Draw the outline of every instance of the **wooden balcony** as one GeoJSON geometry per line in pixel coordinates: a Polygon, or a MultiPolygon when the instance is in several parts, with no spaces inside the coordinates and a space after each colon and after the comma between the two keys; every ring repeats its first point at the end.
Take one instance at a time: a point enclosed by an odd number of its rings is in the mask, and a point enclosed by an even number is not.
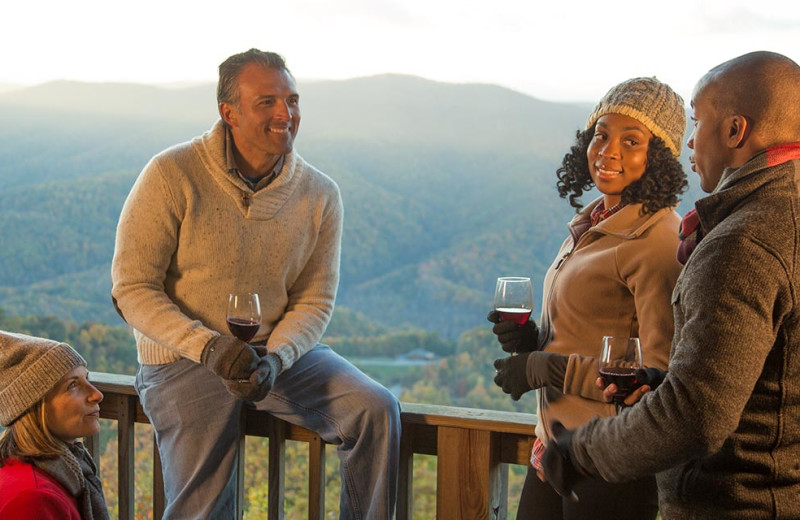
{"type": "MultiPolygon", "coordinates": [[[[397,520],[411,520],[414,500],[412,466],[414,454],[435,455],[437,459],[436,509],[438,519],[503,519],[507,517],[509,464],[527,465],[533,438],[536,415],[406,403],[402,403],[402,433],[397,513],[397,520]]],[[[268,520],[283,519],[285,444],[287,440],[307,442],[309,453],[308,493],[309,501],[308,519],[324,519],[325,442],[311,431],[273,418],[270,414],[249,409],[244,412],[242,418],[245,435],[269,437],[269,457],[268,468],[269,504],[268,520]]],[[[134,423],[149,423],[140,405],[133,386],[134,377],[92,372],[91,381],[106,395],[101,407],[101,418],[117,420],[118,436],[118,455],[117,476],[120,520],[133,520],[134,513],[134,423]]],[[[163,482],[161,478],[161,466],[157,450],[153,449],[154,462],[152,518],[161,519],[164,508],[163,482]]],[[[99,461],[99,438],[93,437],[85,441],[94,458],[99,461]]],[[[244,502],[243,485],[238,485],[237,518],[242,518],[244,502]]],[[[240,484],[245,480],[243,474],[245,450],[244,436],[240,440],[240,484]]],[[[114,477],[104,474],[105,481],[114,477]]]]}

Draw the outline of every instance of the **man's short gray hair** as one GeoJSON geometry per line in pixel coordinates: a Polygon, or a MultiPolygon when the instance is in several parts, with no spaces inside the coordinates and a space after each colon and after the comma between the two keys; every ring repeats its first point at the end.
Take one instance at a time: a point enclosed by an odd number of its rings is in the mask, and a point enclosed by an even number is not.
{"type": "Polygon", "coordinates": [[[218,104],[224,103],[228,103],[239,109],[239,101],[238,77],[244,67],[252,63],[261,65],[267,68],[285,71],[291,75],[282,56],[276,53],[263,51],[255,48],[252,48],[247,51],[233,55],[229,57],[219,65],[219,77],[217,89],[217,98],[218,104]]]}

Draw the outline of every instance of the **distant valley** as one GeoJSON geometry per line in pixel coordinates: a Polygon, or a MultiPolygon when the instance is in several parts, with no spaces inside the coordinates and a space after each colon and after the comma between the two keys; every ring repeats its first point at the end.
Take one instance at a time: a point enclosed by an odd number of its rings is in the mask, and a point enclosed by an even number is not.
{"type": "MultiPolygon", "coordinates": [[[[591,107],[587,104],[548,103],[495,85],[439,83],[411,76],[387,75],[346,80],[299,83],[303,118],[296,150],[340,184],[345,204],[342,274],[337,306],[351,310],[384,327],[412,327],[454,338],[473,327],[484,327],[497,275],[528,275],[534,277],[538,312],[542,277],[564,235],[572,211],[555,191],[555,171],[591,107]]],[[[0,86],[0,108],[5,122],[0,131],[0,307],[14,314],[53,315],[66,320],[120,323],[110,304],[109,269],[117,217],[128,190],[146,161],[160,150],[206,131],[217,118],[213,84],[177,89],[141,85],[55,82],[9,91],[0,86]]],[[[700,194],[694,174],[687,169],[693,187],[685,197],[690,204],[700,194]]]]}

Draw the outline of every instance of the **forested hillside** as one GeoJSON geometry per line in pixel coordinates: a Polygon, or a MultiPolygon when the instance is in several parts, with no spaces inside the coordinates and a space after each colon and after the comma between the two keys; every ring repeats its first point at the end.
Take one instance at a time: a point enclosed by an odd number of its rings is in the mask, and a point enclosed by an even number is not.
{"type": "MultiPolygon", "coordinates": [[[[297,151],[340,183],[345,205],[342,273],[337,309],[350,309],[381,326],[420,329],[454,340],[464,331],[485,324],[484,317],[491,304],[495,278],[501,275],[532,275],[538,300],[542,276],[563,236],[570,209],[554,190],[554,172],[590,106],[549,103],[497,86],[444,84],[413,77],[388,75],[344,81],[299,82],[303,115],[297,151]]],[[[140,85],[57,82],[0,93],[0,109],[9,123],[0,127],[0,296],[0,305],[11,314],[52,315],[68,321],[120,324],[109,302],[109,270],[117,216],[137,173],[154,153],[205,131],[217,117],[212,84],[177,90],[140,85]]]]}

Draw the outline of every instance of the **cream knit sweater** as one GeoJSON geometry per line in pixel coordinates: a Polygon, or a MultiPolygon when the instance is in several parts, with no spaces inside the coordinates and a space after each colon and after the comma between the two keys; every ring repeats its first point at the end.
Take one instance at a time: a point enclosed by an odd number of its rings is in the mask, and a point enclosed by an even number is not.
{"type": "Polygon", "coordinates": [[[259,293],[262,307],[262,325],[253,342],[266,341],[268,350],[280,356],[284,371],[319,341],[331,317],[337,288],[343,213],[341,198],[336,183],[293,152],[287,155],[279,177],[267,187],[254,193],[238,176],[226,172],[224,127],[219,120],[209,132],[187,143],[177,145],[153,157],[138,177],[123,207],[118,225],[112,269],[112,295],[124,319],[134,328],[140,364],[167,364],[183,357],[199,362],[203,349],[214,336],[228,333],[225,317],[228,293],[235,291],[259,293]]]}

